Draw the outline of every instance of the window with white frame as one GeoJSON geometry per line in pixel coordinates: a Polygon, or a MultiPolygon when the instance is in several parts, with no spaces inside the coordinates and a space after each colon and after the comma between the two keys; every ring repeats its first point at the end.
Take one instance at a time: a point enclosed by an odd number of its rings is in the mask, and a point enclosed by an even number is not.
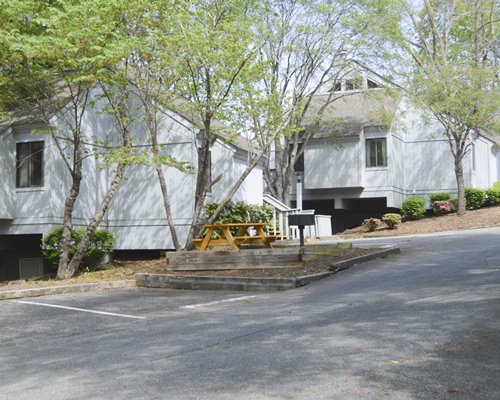
{"type": "Polygon", "coordinates": [[[387,167],[387,145],[386,138],[370,138],[366,140],[366,167],[387,167]]]}
{"type": "Polygon", "coordinates": [[[44,141],[35,141],[33,142],[22,142],[16,144],[16,188],[40,187],[43,186],[43,163],[44,141]]]}

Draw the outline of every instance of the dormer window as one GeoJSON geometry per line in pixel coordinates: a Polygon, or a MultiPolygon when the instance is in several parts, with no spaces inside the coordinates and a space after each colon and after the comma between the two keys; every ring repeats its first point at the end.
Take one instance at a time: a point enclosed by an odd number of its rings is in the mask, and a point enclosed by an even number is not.
{"type": "Polygon", "coordinates": [[[371,89],[380,88],[381,86],[375,82],[369,79],[367,81],[367,85],[368,89],[371,89]]]}
{"type": "Polygon", "coordinates": [[[379,89],[384,87],[375,75],[369,74],[363,74],[355,72],[334,82],[331,88],[331,92],[341,92],[360,91],[374,89],[379,89]]]}
{"type": "Polygon", "coordinates": [[[334,85],[332,91],[334,92],[338,92],[342,91],[342,83],[340,81],[336,81],[334,85]]]}
{"type": "Polygon", "coordinates": [[[363,89],[363,82],[361,78],[357,78],[353,79],[346,79],[345,82],[345,90],[347,91],[354,90],[358,90],[363,89]]]}

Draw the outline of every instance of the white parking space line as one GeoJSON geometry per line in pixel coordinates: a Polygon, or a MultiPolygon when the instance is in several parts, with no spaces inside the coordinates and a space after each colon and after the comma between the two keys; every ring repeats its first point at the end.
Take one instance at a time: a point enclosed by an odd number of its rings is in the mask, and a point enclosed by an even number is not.
{"type": "Polygon", "coordinates": [[[232,302],[241,301],[254,298],[258,297],[256,296],[244,296],[242,297],[232,298],[204,303],[195,304],[183,306],[179,307],[182,309],[193,309],[205,307],[215,305],[232,302]]]}
{"type": "Polygon", "coordinates": [[[102,315],[112,316],[135,319],[145,319],[146,317],[115,313],[100,311],[86,309],[64,306],[51,304],[35,302],[25,301],[12,301],[16,303],[48,307],[62,309],[76,311],[90,313],[102,315]]]}

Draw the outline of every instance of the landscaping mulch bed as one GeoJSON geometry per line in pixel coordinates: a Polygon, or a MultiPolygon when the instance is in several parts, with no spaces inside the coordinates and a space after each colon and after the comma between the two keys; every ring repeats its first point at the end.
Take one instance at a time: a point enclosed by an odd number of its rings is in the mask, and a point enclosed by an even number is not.
{"type": "Polygon", "coordinates": [[[393,230],[383,227],[379,228],[373,232],[368,232],[366,227],[360,226],[350,229],[348,229],[336,235],[347,237],[366,237],[389,236],[398,236],[402,235],[430,233],[458,230],[500,226],[500,206],[495,206],[474,210],[468,210],[464,215],[451,214],[440,216],[427,216],[419,220],[413,221],[406,221],[393,230]]]}
{"type": "Polygon", "coordinates": [[[97,271],[82,272],[73,278],[63,281],[55,279],[55,275],[33,280],[5,282],[0,282],[0,291],[8,291],[22,289],[27,289],[76,284],[103,282],[133,279],[136,273],[187,275],[220,276],[263,277],[295,277],[329,271],[330,265],[336,262],[372,253],[378,249],[352,248],[335,251],[334,255],[325,256],[305,262],[302,267],[296,268],[263,269],[243,270],[201,271],[194,271],[176,272],[166,271],[166,263],[165,258],[150,260],[115,260],[99,267],[97,271]]]}
{"type": "Polygon", "coordinates": [[[335,263],[345,260],[370,254],[380,250],[381,249],[353,248],[348,249],[339,249],[334,255],[320,256],[313,260],[306,261],[303,266],[292,268],[277,268],[237,270],[195,271],[162,271],[170,275],[185,276],[220,276],[243,277],[266,278],[276,277],[277,278],[291,278],[331,271],[330,266],[335,263]]]}

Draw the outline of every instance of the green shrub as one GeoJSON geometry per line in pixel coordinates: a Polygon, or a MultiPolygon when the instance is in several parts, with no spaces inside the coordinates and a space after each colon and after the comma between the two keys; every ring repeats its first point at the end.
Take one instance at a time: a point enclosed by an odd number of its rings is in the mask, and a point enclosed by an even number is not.
{"type": "Polygon", "coordinates": [[[493,185],[492,188],[495,189],[500,190],[500,181],[496,181],[493,185]]]}
{"type": "Polygon", "coordinates": [[[491,189],[486,190],[486,195],[490,204],[491,205],[495,205],[500,204],[500,185],[497,189],[494,185],[491,189]]]}
{"type": "Polygon", "coordinates": [[[402,218],[400,214],[392,213],[387,213],[389,214],[384,214],[382,218],[382,221],[386,223],[389,229],[396,229],[399,224],[401,224],[401,218],[402,218]]]}
{"type": "Polygon", "coordinates": [[[465,197],[467,208],[471,210],[478,209],[482,207],[485,203],[486,199],[486,195],[485,190],[473,188],[466,188],[465,191],[465,197]]]}
{"type": "MultiPolygon", "coordinates": [[[[214,223],[235,223],[258,222],[266,223],[268,225],[272,224],[273,214],[273,208],[268,205],[254,205],[241,201],[239,202],[228,202],[213,222],[214,223]]],[[[204,206],[203,221],[206,222],[211,217],[218,206],[218,203],[209,203],[204,206]]],[[[232,233],[236,234],[238,230],[236,227],[232,233]]],[[[217,232],[213,234],[217,236],[217,232]]]]}
{"type": "Polygon", "coordinates": [[[434,215],[444,215],[453,212],[453,208],[452,201],[450,200],[437,200],[432,203],[434,215]]]}
{"type": "Polygon", "coordinates": [[[450,200],[452,211],[453,212],[457,212],[458,208],[458,199],[456,198],[454,198],[450,200]]]}
{"type": "MultiPolygon", "coordinates": [[[[92,236],[89,246],[85,254],[83,262],[83,267],[88,268],[94,268],[103,255],[110,253],[113,249],[113,234],[108,230],[97,229],[92,236]]],[[[59,257],[60,245],[63,229],[61,225],[43,236],[41,247],[42,253],[52,264],[56,268],[59,263],[59,257]]],[[[86,232],[86,228],[76,228],[72,230],[69,253],[70,258],[73,256],[77,249],[86,232]]]]}
{"type": "Polygon", "coordinates": [[[380,219],[371,217],[371,218],[364,219],[363,223],[362,224],[367,228],[369,232],[373,232],[377,227],[382,225],[383,223],[384,222],[380,219]]]}
{"type": "MultiPolygon", "coordinates": [[[[235,223],[258,222],[271,223],[273,216],[273,210],[271,206],[267,205],[255,205],[241,201],[239,202],[228,202],[219,214],[213,223],[235,223]]],[[[209,203],[204,206],[203,220],[206,221],[212,216],[219,204],[217,203],[209,203]]]]}
{"type": "Polygon", "coordinates": [[[249,216],[249,222],[260,222],[268,224],[268,225],[272,223],[274,213],[273,209],[270,205],[264,204],[262,205],[250,205],[249,216]]]}
{"type": "Polygon", "coordinates": [[[413,196],[415,197],[410,197],[404,200],[401,209],[401,213],[404,218],[409,220],[413,220],[421,218],[426,212],[425,207],[425,199],[420,196],[413,196]]]}
{"type": "Polygon", "coordinates": [[[439,192],[431,195],[430,199],[432,204],[436,201],[444,201],[452,199],[450,193],[446,192],[439,192]]]}

